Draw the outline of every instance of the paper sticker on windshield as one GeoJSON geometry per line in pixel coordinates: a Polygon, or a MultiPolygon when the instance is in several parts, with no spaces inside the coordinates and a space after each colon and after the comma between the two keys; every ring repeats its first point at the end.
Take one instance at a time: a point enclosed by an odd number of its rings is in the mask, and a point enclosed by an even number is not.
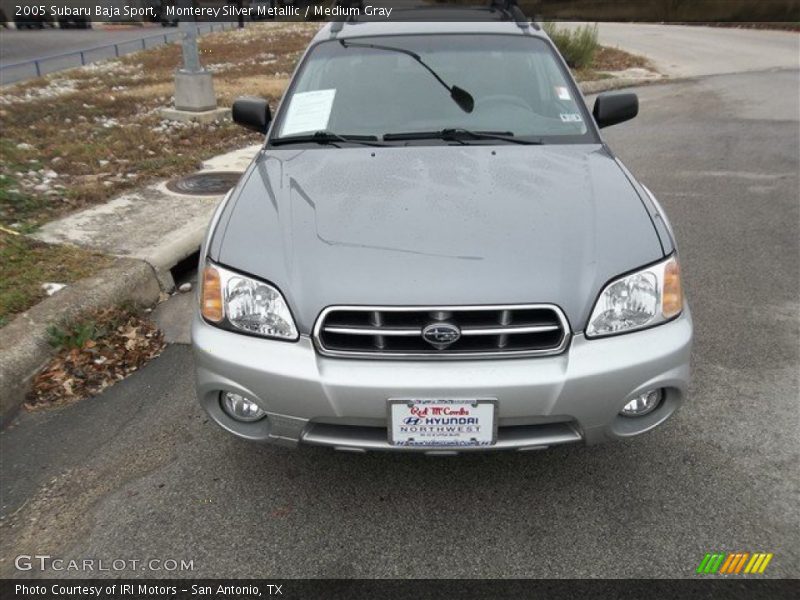
{"type": "Polygon", "coordinates": [[[333,102],[336,94],[336,89],[329,89],[297,93],[293,95],[287,112],[281,132],[281,136],[285,136],[322,131],[327,129],[333,102]]]}
{"type": "Polygon", "coordinates": [[[580,114],[576,113],[561,113],[560,116],[562,122],[582,122],[582,118],[580,114]]]}
{"type": "Polygon", "coordinates": [[[572,99],[567,88],[562,86],[556,86],[555,89],[557,96],[560,100],[568,101],[572,99]]]}

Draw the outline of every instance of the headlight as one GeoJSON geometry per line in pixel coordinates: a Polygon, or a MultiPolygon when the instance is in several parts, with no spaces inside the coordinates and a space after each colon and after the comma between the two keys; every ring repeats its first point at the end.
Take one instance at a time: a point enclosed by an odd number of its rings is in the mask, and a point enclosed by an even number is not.
{"type": "Polygon", "coordinates": [[[206,320],[225,328],[244,332],[265,337],[296,341],[298,334],[292,316],[282,295],[276,288],[264,282],[208,263],[203,272],[201,294],[201,313],[206,320]]]}
{"type": "Polygon", "coordinates": [[[673,256],[665,261],[620,278],[607,285],[598,299],[592,312],[586,331],[586,337],[600,337],[645,328],[669,320],[681,313],[683,305],[683,297],[677,257],[673,256]]]}

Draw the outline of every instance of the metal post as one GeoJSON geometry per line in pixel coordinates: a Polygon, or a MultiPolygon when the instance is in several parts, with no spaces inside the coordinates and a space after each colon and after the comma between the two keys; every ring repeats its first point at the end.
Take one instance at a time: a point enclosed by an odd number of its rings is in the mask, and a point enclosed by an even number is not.
{"type": "MultiPolygon", "coordinates": [[[[183,72],[194,73],[201,71],[197,41],[197,27],[193,18],[182,18],[179,24],[182,35],[183,68],[181,69],[183,72]]],[[[180,3],[187,8],[191,6],[191,1],[184,0],[180,3]]]]}
{"type": "Polygon", "coordinates": [[[80,52],[81,65],[85,65],[85,56],[83,51],[80,52]]]}
{"type": "MultiPolygon", "coordinates": [[[[182,17],[179,23],[182,44],[183,66],[177,72],[175,78],[175,110],[187,112],[207,112],[216,109],[216,100],[214,92],[212,74],[201,66],[198,48],[198,27],[193,17],[187,18],[182,17]]],[[[192,4],[191,0],[180,0],[180,4],[183,8],[188,9],[192,4]]],[[[184,10],[181,14],[191,14],[189,10],[184,10]]]]}

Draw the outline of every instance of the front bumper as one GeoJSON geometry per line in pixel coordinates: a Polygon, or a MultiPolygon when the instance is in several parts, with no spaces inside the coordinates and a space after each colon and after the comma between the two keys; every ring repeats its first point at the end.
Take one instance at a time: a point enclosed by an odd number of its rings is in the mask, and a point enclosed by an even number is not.
{"type": "Polygon", "coordinates": [[[648,431],[665,421],[683,402],[688,382],[693,323],[688,308],[674,321],[650,329],[602,339],[588,340],[581,334],[574,335],[566,352],[550,357],[436,361],[367,360],[321,357],[307,336],[294,343],[268,340],[241,335],[210,326],[196,314],[192,328],[198,400],[221,427],[242,438],[294,446],[299,442],[330,446],[343,450],[397,450],[447,454],[455,452],[448,449],[393,447],[387,442],[387,399],[400,397],[429,398],[498,398],[498,441],[491,449],[529,450],[582,440],[588,444],[628,437],[648,431]],[[220,391],[230,391],[251,397],[267,412],[267,418],[255,423],[239,423],[220,410],[220,391]],[[664,388],[664,399],[658,410],[639,418],[621,418],[618,411],[633,397],[652,388],[664,388]]]}

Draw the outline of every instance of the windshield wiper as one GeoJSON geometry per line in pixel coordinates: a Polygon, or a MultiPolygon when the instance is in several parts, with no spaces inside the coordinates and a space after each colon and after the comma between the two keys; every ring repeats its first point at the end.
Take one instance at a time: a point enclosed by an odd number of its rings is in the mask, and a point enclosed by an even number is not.
{"type": "Polygon", "coordinates": [[[304,143],[314,143],[332,145],[339,148],[337,142],[359,144],[370,146],[384,146],[376,136],[366,135],[342,135],[325,131],[318,131],[311,134],[295,135],[276,138],[270,141],[271,146],[275,146],[304,143]]]}
{"type": "Polygon", "coordinates": [[[474,108],[474,99],[471,94],[462,88],[455,85],[450,85],[445,82],[440,75],[421,58],[420,55],[412,51],[402,48],[391,46],[358,42],[354,42],[347,40],[338,40],[342,47],[347,48],[352,47],[374,49],[401,53],[410,57],[427,70],[446,90],[450,92],[450,96],[453,100],[464,112],[471,113],[474,108]]]}
{"type": "Polygon", "coordinates": [[[525,145],[541,145],[542,141],[516,138],[512,132],[474,131],[461,128],[448,128],[436,131],[411,132],[401,133],[388,133],[383,136],[383,141],[400,141],[426,139],[440,139],[448,141],[453,141],[462,142],[466,139],[481,140],[496,140],[525,145]]]}

